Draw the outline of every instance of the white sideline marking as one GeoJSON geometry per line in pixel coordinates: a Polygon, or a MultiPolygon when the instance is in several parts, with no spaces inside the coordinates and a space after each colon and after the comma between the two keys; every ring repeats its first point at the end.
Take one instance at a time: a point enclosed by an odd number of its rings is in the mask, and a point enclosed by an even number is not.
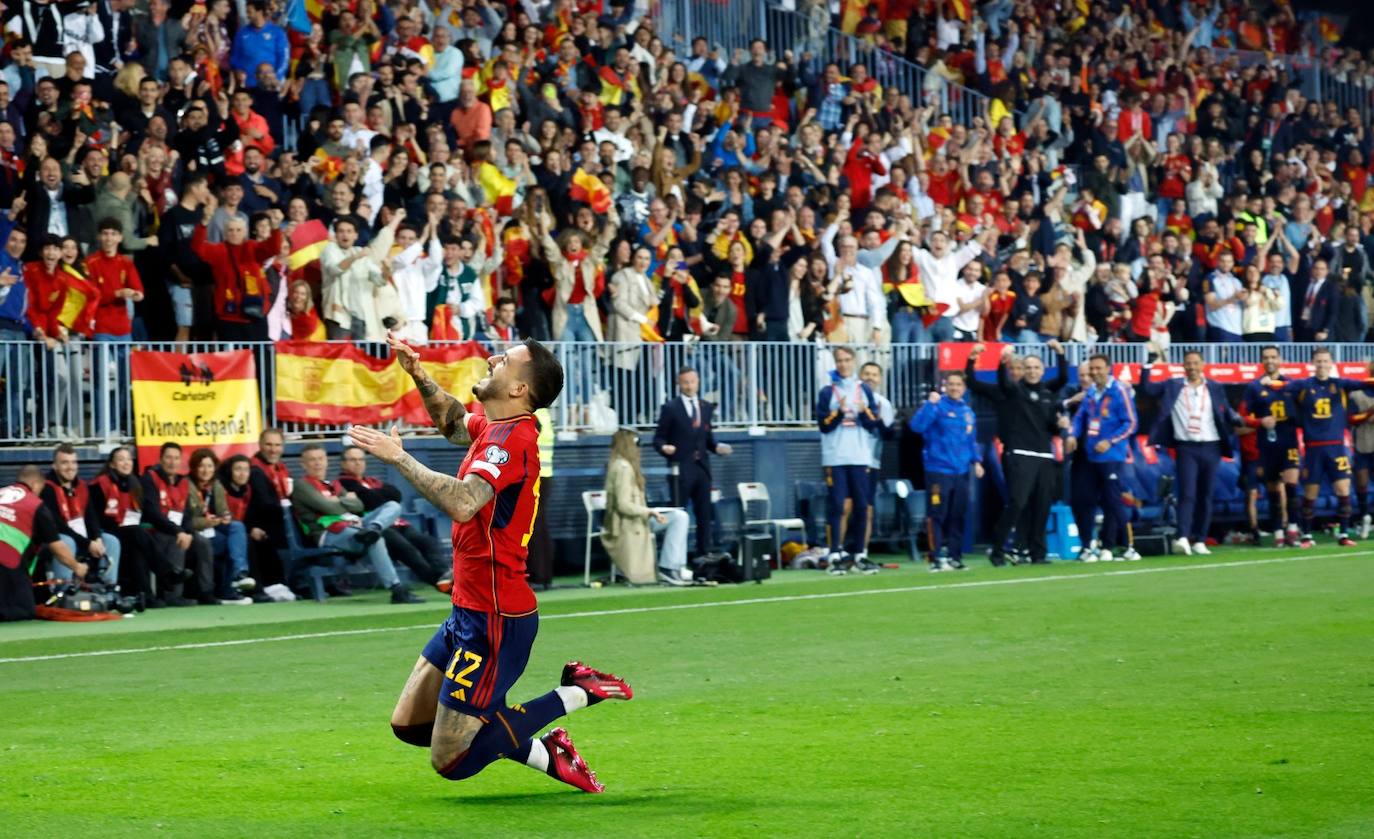
{"type": "MultiPolygon", "coordinates": [[[[1374,551],[1367,550],[1327,554],[1288,556],[1264,559],[1206,563],[1163,567],[1134,568],[1092,573],[1058,574],[1044,576],[981,580],[967,582],[777,596],[574,612],[540,616],[541,622],[570,619],[774,603],[819,600],[874,595],[1027,584],[1201,570],[1246,567],[1327,559],[1374,555],[1374,551]]],[[[17,663],[236,646],[264,643],[434,629],[434,622],[417,625],[367,628],[169,645],[2,658],[0,664],[17,663]]]]}

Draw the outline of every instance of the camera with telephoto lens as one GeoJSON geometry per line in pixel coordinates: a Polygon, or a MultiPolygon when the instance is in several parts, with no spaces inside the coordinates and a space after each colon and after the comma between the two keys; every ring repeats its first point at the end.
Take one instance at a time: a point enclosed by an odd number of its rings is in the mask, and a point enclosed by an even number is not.
{"type": "Polygon", "coordinates": [[[53,588],[51,596],[46,605],[81,612],[117,612],[121,614],[127,614],[144,611],[144,604],[141,598],[121,594],[117,588],[109,587],[99,582],[89,583],[84,586],[76,581],[69,581],[53,588]]]}

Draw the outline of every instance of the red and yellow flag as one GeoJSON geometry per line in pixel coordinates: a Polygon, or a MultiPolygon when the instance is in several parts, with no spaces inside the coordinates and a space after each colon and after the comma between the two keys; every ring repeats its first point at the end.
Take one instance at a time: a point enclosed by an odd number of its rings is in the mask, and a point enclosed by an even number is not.
{"type": "MultiPolygon", "coordinates": [[[[380,359],[368,355],[352,344],[278,342],[276,346],[276,414],[278,421],[330,424],[372,424],[400,420],[421,425],[432,424],[412,379],[402,370],[395,358],[380,359]]],[[[470,396],[473,385],[487,374],[487,352],[479,343],[469,342],[461,344],[419,348],[422,364],[443,390],[464,397],[470,396]]]]}
{"type": "Polygon", "coordinates": [[[221,460],[232,454],[254,454],[262,428],[259,386],[253,351],[248,349],[222,352],[188,354],[168,352],[133,351],[130,355],[136,444],[141,465],[157,464],[161,444],[170,441],[180,443],[188,455],[197,448],[210,448],[221,460]]]}
{"type": "Polygon", "coordinates": [[[579,167],[571,180],[570,196],[573,200],[589,204],[594,212],[598,214],[604,214],[609,211],[611,204],[611,195],[609,190],[599,178],[586,172],[583,168],[579,167]]]}
{"type": "Polygon", "coordinates": [[[320,220],[312,219],[297,225],[292,231],[290,238],[291,250],[288,263],[290,269],[295,270],[317,260],[328,241],[328,231],[320,220]]]}

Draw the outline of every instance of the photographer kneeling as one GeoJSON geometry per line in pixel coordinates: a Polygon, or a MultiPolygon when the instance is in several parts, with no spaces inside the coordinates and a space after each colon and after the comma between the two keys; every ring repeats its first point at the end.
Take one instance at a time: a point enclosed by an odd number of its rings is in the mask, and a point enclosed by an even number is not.
{"type": "Polygon", "coordinates": [[[60,538],[56,521],[50,510],[44,506],[38,495],[44,485],[43,474],[38,467],[29,464],[20,470],[16,483],[0,490],[0,524],[8,535],[0,541],[0,621],[33,619],[34,615],[33,589],[30,574],[37,552],[44,548],[52,552],[57,561],[78,577],[84,577],[88,571],[87,563],[79,562],[60,538]]]}

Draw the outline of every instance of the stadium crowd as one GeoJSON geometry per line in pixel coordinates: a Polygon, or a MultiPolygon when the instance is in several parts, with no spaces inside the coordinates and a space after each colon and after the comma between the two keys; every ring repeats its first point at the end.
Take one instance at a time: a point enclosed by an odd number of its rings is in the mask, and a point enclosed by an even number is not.
{"type": "MultiPolygon", "coordinates": [[[[109,409],[107,399],[80,399],[79,389],[126,391],[126,380],[82,372],[81,342],[175,341],[382,340],[391,331],[416,344],[440,340],[618,342],[767,341],[859,346],[870,345],[968,341],[1150,342],[1162,354],[1172,341],[1362,341],[1374,295],[1374,171],[1361,108],[1308,99],[1287,55],[1315,56],[1345,88],[1368,101],[1374,69],[1358,51],[1333,45],[1326,23],[1301,24],[1287,3],[1229,2],[1142,3],[936,0],[799,4],[820,34],[831,26],[926,71],[920,90],[902,90],[866,64],[821,61],[807,43],[726,51],[702,39],[662,38],[645,3],[609,0],[391,2],[20,0],[6,8],[0,66],[0,341],[10,341],[0,355],[9,389],[33,381],[31,413],[10,406],[3,419],[12,438],[109,409]],[[960,123],[946,106],[951,84],[981,93],[981,111],[960,123]],[[1227,48],[1272,50],[1275,59],[1248,64],[1228,56],[1227,48]]],[[[186,583],[208,601],[234,601],[254,544],[281,536],[278,509],[253,525],[235,513],[235,492],[249,485],[260,508],[271,469],[212,463],[195,451],[179,480],[180,451],[168,447],[160,465],[136,474],[128,451],[116,450],[102,475],[115,539],[85,537],[85,549],[162,579],[173,603],[186,583]],[[123,522],[123,492],[171,499],[134,526],[123,522]]],[[[391,500],[324,484],[327,465],[311,462],[295,488],[271,487],[277,499],[293,498],[309,535],[350,542],[402,599],[390,560],[409,543],[408,565],[439,584],[429,547],[394,538],[391,500]]],[[[851,395],[820,396],[822,431],[860,425],[851,395]]],[[[567,398],[589,402],[601,357],[576,355],[567,398]]],[[[633,373],[643,356],[627,352],[614,365],[633,373]]]]}
{"type": "MultiPolygon", "coordinates": [[[[26,424],[58,425],[84,402],[60,393],[60,378],[81,384],[79,341],[380,339],[391,329],[411,340],[720,341],[923,342],[945,340],[1361,340],[1369,332],[1374,214],[1369,139],[1358,109],[1305,98],[1289,61],[1241,65],[1216,50],[1228,46],[1316,56],[1345,87],[1368,98],[1372,67],[1359,52],[1331,45],[1327,24],[1300,24],[1287,4],[1244,2],[1117,4],[947,0],[803,5],[801,12],[927,70],[920,91],[886,85],[863,64],[826,64],[800,43],[725,52],[703,40],[662,39],[641,2],[502,2],[212,2],[19,0],[7,8],[0,71],[1,340],[36,339],[50,355],[33,399],[58,406],[26,424]],[[942,105],[952,83],[984,93],[982,112],[961,125],[942,105]]],[[[4,358],[9,381],[24,379],[31,359],[14,348],[4,358]]],[[[574,376],[573,399],[590,398],[590,371],[574,376]]]]}

